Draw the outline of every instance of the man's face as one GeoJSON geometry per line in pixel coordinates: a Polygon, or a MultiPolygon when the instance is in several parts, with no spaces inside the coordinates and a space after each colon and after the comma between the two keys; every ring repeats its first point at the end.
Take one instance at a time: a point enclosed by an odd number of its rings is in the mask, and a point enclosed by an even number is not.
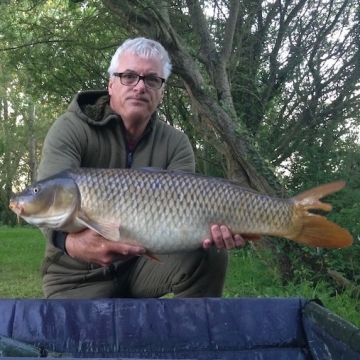
{"type": "MultiPolygon", "coordinates": [[[[124,121],[148,121],[150,117],[155,110],[162,99],[164,94],[163,86],[157,90],[146,88],[143,80],[140,80],[138,84],[134,86],[126,86],[121,84],[119,76],[118,77],[110,78],[108,88],[110,96],[110,104],[112,109],[124,119],[124,121]]],[[[120,58],[120,64],[117,69],[117,72],[121,73],[128,72],[143,76],[152,75],[163,77],[162,65],[159,59],[155,58],[143,59],[136,55],[129,53],[124,53],[120,58]]]]}

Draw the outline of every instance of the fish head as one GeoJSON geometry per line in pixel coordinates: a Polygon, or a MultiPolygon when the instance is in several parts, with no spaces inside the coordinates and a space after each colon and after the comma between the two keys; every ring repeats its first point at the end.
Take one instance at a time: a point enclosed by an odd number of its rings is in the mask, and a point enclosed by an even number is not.
{"type": "Polygon", "coordinates": [[[71,177],[65,176],[53,176],[53,177],[36,182],[28,186],[21,192],[11,196],[9,204],[10,209],[16,213],[18,217],[20,217],[30,224],[37,226],[43,226],[55,229],[60,229],[73,220],[74,215],[80,203],[80,193],[77,184],[71,177]]]}

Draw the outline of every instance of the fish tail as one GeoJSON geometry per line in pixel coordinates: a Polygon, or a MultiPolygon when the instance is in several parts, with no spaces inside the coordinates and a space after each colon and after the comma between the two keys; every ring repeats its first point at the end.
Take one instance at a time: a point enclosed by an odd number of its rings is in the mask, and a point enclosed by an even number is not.
{"type": "Polygon", "coordinates": [[[291,239],[305,245],[328,248],[342,248],[351,245],[353,241],[350,233],[336,224],[328,220],[326,217],[308,212],[309,209],[318,210],[330,211],[332,208],[331,204],[321,202],[320,199],[330,194],[340,190],[346,185],[345,181],[338,181],[313,188],[293,198],[293,199],[297,213],[300,214],[300,222],[302,222],[299,232],[294,236],[291,239]]]}
{"type": "Polygon", "coordinates": [[[353,241],[350,233],[336,224],[328,220],[323,216],[308,213],[307,217],[304,217],[303,222],[303,226],[300,232],[293,240],[298,242],[302,244],[316,247],[329,248],[342,248],[351,245],[353,241]]]}

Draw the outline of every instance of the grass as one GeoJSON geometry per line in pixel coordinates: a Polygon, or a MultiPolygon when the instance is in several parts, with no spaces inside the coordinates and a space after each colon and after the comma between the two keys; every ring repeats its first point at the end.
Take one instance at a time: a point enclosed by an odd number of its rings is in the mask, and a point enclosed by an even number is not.
{"type": "Polygon", "coordinates": [[[2,227],[0,230],[0,298],[39,298],[43,297],[41,284],[40,267],[44,252],[45,246],[45,241],[41,233],[38,229],[26,228],[6,228],[2,227]]]}
{"type": "MultiPolygon", "coordinates": [[[[224,291],[224,297],[299,297],[308,299],[319,298],[326,308],[360,328],[360,300],[353,299],[349,291],[341,294],[336,293],[330,284],[325,282],[314,283],[309,279],[305,279],[301,284],[296,286],[292,283],[282,286],[279,274],[273,269],[267,266],[250,250],[241,250],[231,252],[229,271],[224,291]]],[[[41,285],[40,268],[45,246],[45,240],[38,229],[28,228],[10,228],[0,227],[0,298],[43,298],[41,285]]]]}

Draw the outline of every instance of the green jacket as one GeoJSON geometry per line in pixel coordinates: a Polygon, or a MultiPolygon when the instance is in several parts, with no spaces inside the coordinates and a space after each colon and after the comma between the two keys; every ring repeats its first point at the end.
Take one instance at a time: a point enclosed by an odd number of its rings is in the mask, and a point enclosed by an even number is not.
{"type": "MultiPolygon", "coordinates": [[[[60,116],[51,127],[45,139],[41,160],[38,171],[38,180],[48,177],[68,168],[81,167],[111,168],[142,167],[156,167],[169,170],[177,170],[191,172],[195,172],[195,163],[193,149],[186,135],[173,127],[158,119],[157,114],[153,114],[142,136],[136,144],[134,150],[130,153],[127,143],[124,126],[121,117],[113,112],[109,105],[109,96],[107,91],[85,91],[78,93],[70,104],[66,113],[60,116]]],[[[43,229],[43,233],[47,239],[46,256],[53,256],[61,250],[54,247],[52,243],[53,230],[43,229]]]]}

